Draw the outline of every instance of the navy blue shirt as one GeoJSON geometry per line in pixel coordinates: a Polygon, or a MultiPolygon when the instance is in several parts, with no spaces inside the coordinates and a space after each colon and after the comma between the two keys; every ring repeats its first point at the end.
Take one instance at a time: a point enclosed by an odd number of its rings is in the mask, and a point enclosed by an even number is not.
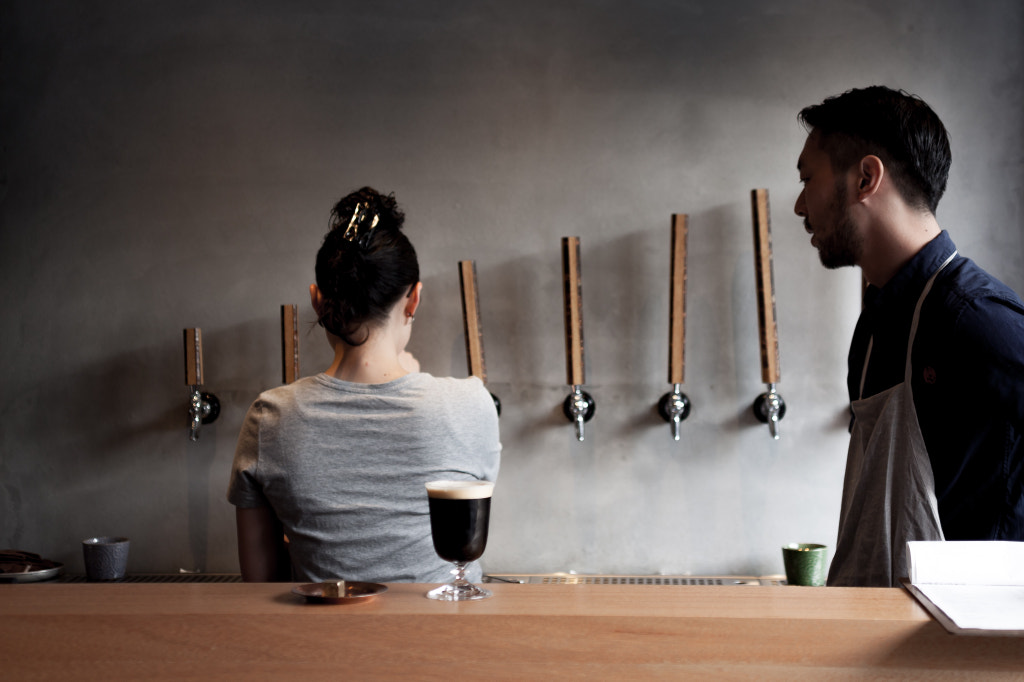
{"type": "MultiPolygon", "coordinates": [[[[1016,294],[969,259],[958,255],[938,276],[923,305],[912,354],[912,387],[916,409],[934,473],[941,526],[947,540],[1024,540],[1024,306],[1016,294]]],[[[945,230],[929,243],[881,289],[869,285],[865,297],[865,305],[856,327],[848,359],[848,388],[851,401],[858,398],[864,360],[870,338],[874,337],[863,397],[874,395],[904,381],[906,351],[914,309],[927,280],[956,248],[945,230]]]]}

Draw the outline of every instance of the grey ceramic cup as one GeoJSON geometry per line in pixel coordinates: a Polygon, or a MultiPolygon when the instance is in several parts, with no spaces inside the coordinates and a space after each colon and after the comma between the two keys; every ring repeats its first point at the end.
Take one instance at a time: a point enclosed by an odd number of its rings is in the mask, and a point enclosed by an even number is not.
{"type": "Polygon", "coordinates": [[[91,581],[103,581],[120,580],[125,576],[129,549],[129,538],[123,537],[106,536],[89,538],[83,541],[83,554],[87,578],[91,581]]]}
{"type": "Polygon", "coordinates": [[[812,586],[823,586],[826,580],[827,556],[827,550],[826,545],[802,543],[790,543],[782,547],[787,582],[789,585],[812,586]]]}

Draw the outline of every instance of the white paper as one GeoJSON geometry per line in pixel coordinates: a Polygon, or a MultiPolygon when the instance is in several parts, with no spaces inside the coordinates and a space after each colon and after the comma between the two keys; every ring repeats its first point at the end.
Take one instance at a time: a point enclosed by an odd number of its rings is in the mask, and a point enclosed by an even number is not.
{"type": "Polygon", "coordinates": [[[1005,630],[1024,630],[1024,587],[984,585],[980,586],[924,584],[915,587],[938,607],[961,629],[1005,630]]]}
{"type": "Polygon", "coordinates": [[[1024,542],[998,541],[913,541],[907,543],[910,582],[916,585],[929,584],[1008,585],[1024,585],[1024,542]]]}
{"type": "Polygon", "coordinates": [[[961,629],[1001,631],[1024,631],[1024,542],[988,541],[910,541],[907,546],[910,583],[961,629]]]}

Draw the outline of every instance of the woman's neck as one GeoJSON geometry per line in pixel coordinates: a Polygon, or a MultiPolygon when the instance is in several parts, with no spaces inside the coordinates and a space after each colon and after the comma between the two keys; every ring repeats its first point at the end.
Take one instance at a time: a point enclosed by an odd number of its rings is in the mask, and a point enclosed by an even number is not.
{"type": "Polygon", "coordinates": [[[373,384],[388,383],[409,373],[399,363],[393,344],[375,342],[372,337],[360,346],[350,346],[339,340],[334,346],[335,352],[334,360],[325,373],[336,378],[354,383],[373,384]]]}
{"type": "MultiPolygon", "coordinates": [[[[417,362],[402,364],[401,357],[410,338],[412,317],[418,304],[421,285],[417,284],[410,300],[394,306],[387,317],[378,324],[364,326],[355,333],[367,332],[366,341],[358,346],[349,345],[328,331],[326,336],[335,353],[333,361],[325,373],[336,378],[354,383],[373,384],[388,383],[419,369],[417,362]]],[[[317,291],[314,284],[310,289],[314,297],[314,308],[317,304],[317,291]]]]}
{"type": "Polygon", "coordinates": [[[401,364],[399,357],[408,341],[409,328],[398,313],[391,315],[383,324],[370,328],[365,342],[357,346],[350,345],[328,332],[327,337],[334,350],[334,360],[324,373],[336,378],[354,383],[373,384],[388,383],[408,374],[409,370],[401,364]]]}

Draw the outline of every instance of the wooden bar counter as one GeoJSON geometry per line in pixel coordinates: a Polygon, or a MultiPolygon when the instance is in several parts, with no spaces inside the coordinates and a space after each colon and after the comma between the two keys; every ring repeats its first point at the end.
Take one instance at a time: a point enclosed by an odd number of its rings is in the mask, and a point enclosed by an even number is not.
{"type": "Polygon", "coordinates": [[[617,680],[698,678],[757,679],[1023,679],[1024,638],[950,635],[902,589],[809,588],[780,586],[649,586],[488,584],[495,597],[474,603],[441,603],[423,598],[430,585],[392,584],[385,593],[368,602],[345,605],[306,604],[287,584],[202,583],[150,584],[35,583],[0,586],[0,678],[13,681],[41,679],[166,680],[204,679],[345,680],[411,679],[442,680],[560,679],[617,680]]]}

